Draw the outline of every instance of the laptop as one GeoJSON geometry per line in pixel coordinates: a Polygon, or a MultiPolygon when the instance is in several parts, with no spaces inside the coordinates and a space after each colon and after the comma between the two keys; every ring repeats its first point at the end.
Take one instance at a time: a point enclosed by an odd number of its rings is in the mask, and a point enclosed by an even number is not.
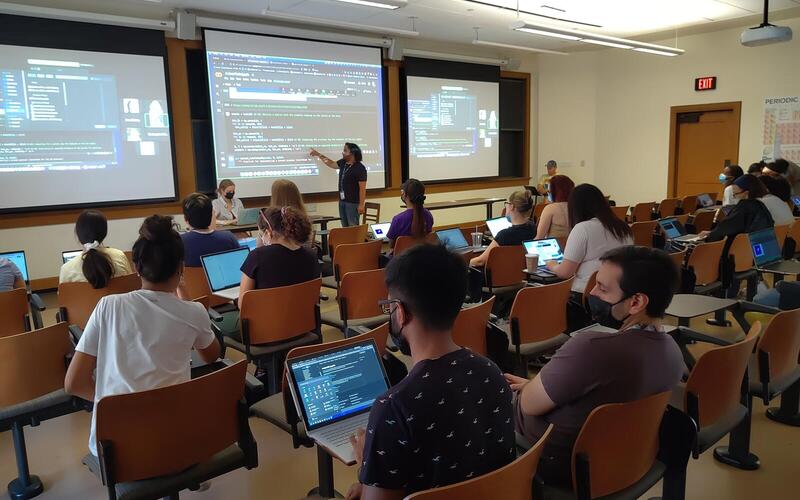
{"type": "Polygon", "coordinates": [[[747,234],[748,235],[754,258],[756,270],[765,271],[781,274],[800,274],[800,262],[792,260],[784,260],[782,256],[782,252],[773,227],[747,234]]]}
{"type": "Polygon", "coordinates": [[[355,463],[353,452],[349,439],[358,428],[366,428],[372,403],[389,389],[388,380],[374,340],[369,339],[362,341],[287,360],[286,367],[291,393],[298,411],[305,425],[307,435],[334,456],[349,465],[355,463]]]}
{"type": "Polygon", "coordinates": [[[245,237],[247,238],[242,238],[238,240],[240,247],[245,247],[249,249],[251,251],[256,249],[257,243],[256,237],[245,237]]]}
{"type": "Polygon", "coordinates": [[[698,237],[696,234],[687,234],[685,228],[677,218],[665,218],[658,221],[661,228],[665,235],[666,239],[672,242],[691,243],[702,241],[703,238],[698,237]]]}
{"type": "Polygon", "coordinates": [[[370,225],[370,230],[375,240],[385,240],[387,237],[391,224],[392,223],[379,223],[370,225]]]}
{"type": "Polygon", "coordinates": [[[537,270],[528,270],[531,275],[543,277],[552,277],[556,275],[547,269],[547,262],[553,260],[560,263],[563,259],[563,253],[559,243],[556,238],[544,238],[546,239],[532,240],[522,242],[527,254],[537,254],[539,257],[537,270]]]}
{"type": "Polygon", "coordinates": [[[239,248],[202,256],[201,261],[210,289],[213,294],[230,300],[238,300],[241,278],[241,267],[250,250],[247,246],[239,248]]]}
{"type": "Polygon", "coordinates": [[[62,252],[62,260],[64,264],[65,264],[75,258],[82,254],[83,250],[74,250],[72,251],[66,251],[62,252]]]}
{"type": "Polygon", "coordinates": [[[246,208],[248,209],[243,209],[239,212],[236,225],[252,225],[257,223],[261,212],[261,208],[246,208]]]}
{"type": "Polygon", "coordinates": [[[800,209],[800,196],[792,196],[791,199],[796,209],[800,209]]]}
{"type": "Polygon", "coordinates": [[[705,193],[706,194],[701,194],[697,196],[697,200],[699,204],[702,208],[709,208],[713,207],[715,203],[709,194],[705,193]]]}
{"type": "Polygon", "coordinates": [[[512,223],[505,217],[499,217],[486,220],[486,224],[493,238],[495,238],[500,231],[507,228],[512,226],[512,223]]]}
{"type": "Polygon", "coordinates": [[[435,232],[438,239],[441,244],[445,245],[448,250],[458,253],[463,253],[486,249],[482,246],[470,246],[459,228],[452,228],[450,229],[440,230],[435,232]]]}
{"type": "Polygon", "coordinates": [[[26,284],[29,283],[29,277],[26,260],[25,252],[21,250],[20,251],[0,252],[0,258],[5,258],[9,260],[16,265],[17,268],[19,269],[26,284]]]}

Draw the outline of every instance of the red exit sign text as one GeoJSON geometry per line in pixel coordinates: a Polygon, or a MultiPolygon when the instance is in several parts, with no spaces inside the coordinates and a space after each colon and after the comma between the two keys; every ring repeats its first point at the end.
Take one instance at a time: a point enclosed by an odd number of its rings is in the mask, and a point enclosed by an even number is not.
{"type": "Polygon", "coordinates": [[[712,90],[716,89],[717,81],[717,76],[711,76],[709,77],[695,78],[695,91],[701,91],[712,90]]]}

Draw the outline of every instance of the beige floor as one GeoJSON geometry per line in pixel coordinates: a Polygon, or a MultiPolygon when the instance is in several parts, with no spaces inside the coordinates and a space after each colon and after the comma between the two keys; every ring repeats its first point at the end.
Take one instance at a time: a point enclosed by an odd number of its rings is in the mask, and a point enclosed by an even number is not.
{"type": "MultiPolygon", "coordinates": [[[[752,432],[752,450],[761,457],[762,467],[758,471],[744,472],[716,463],[709,452],[689,464],[687,494],[688,499],[721,500],[763,498],[776,499],[799,499],[800,493],[797,482],[800,471],[800,429],[785,426],[766,420],[762,404],[756,403],[752,432]]],[[[259,448],[259,467],[251,471],[239,470],[212,481],[210,490],[201,493],[185,492],[182,497],[207,500],[256,499],[301,499],[316,483],[316,454],[314,449],[293,449],[289,435],[261,420],[251,418],[251,426],[259,448]]],[[[89,413],[76,413],[42,423],[39,427],[25,429],[31,471],[41,477],[45,485],[44,499],[73,499],[98,500],[106,498],[104,489],[96,478],[81,465],[80,460],[86,454],[90,417],[89,413]]],[[[10,432],[0,433],[0,484],[4,485],[16,476],[13,446],[10,432]]],[[[336,488],[343,493],[355,479],[356,470],[338,463],[334,464],[336,488]]],[[[714,331],[698,320],[692,326],[708,331],[714,331]]],[[[644,497],[660,494],[660,484],[644,497]]],[[[334,331],[326,328],[325,337],[335,337],[334,331]]],[[[52,323],[53,307],[45,319],[52,323]]],[[[332,308],[332,301],[323,306],[332,308]]],[[[51,295],[46,302],[54,301],[51,295]]],[[[503,498],[501,491],[496,498],[503,498]]]]}

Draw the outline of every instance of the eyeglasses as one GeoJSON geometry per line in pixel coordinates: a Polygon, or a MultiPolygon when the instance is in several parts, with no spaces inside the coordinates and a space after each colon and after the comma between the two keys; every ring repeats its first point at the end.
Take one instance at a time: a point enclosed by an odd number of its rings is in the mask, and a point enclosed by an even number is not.
{"type": "Polygon", "coordinates": [[[402,301],[398,299],[389,299],[387,300],[382,300],[378,301],[378,304],[381,309],[383,314],[391,314],[392,310],[391,304],[395,304],[402,305],[402,301]]]}

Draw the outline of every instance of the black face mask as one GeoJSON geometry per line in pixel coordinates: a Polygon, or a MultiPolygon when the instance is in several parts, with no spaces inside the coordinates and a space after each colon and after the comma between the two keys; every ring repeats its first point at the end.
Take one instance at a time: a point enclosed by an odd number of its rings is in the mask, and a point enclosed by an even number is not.
{"type": "Polygon", "coordinates": [[[235,192],[227,192],[229,193],[225,193],[225,196],[228,200],[232,200],[234,198],[235,194],[235,192]]]}
{"type": "Polygon", "coordinates": [[[591,294],[588,299],[589,308],[591,312],[592,320],[603,326],[617,330],[618,330],[622,327],[623,323],[630,315],[629,313],[622,319],[615,319],[612,313],[612,308],[631,297],[625,297],[619,301],[613,304],[605,301],[591,294]]]}
{"type": "Polygon", "coordinates": [[[403,355],[410,356],[411,354],[411,350],[410,345],[408,341],[402,334],[403,326],[398,330],[395,329],[393,318],[393,312],[389,319],[389,334],[393,342],[398,348],[403,355]]]}

